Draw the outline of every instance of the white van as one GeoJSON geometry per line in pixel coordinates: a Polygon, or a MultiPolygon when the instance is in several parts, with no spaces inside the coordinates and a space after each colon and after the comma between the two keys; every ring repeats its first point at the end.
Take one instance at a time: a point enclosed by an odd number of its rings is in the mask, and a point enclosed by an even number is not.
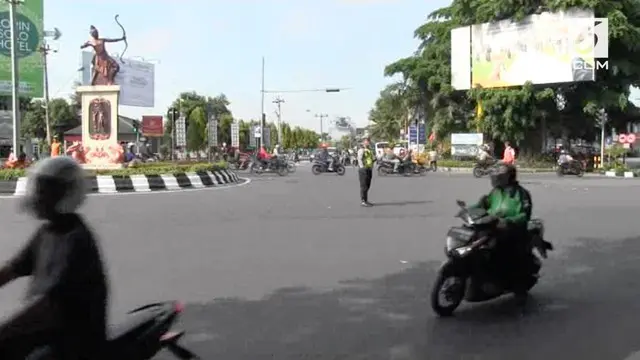
{"type": "MultiPolygon", "coordinates": [[[[389,143],[387,142],[379,142],[375,144],[375,149],[376,157],[378,158],[382,157],[385,153],[385,149],[389,148],[389,143]]],[[[402,149],[407,150],[408,144],[407,142],[398,142],[397,144],[396,142],[393,150],[394,154],[395,154],[399,156],[400,152],[402,149]]]]}

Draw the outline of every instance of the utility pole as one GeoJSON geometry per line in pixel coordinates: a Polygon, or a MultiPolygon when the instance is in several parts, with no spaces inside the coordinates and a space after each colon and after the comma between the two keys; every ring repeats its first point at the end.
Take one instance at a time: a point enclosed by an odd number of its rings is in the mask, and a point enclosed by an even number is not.
{"type": "Polygon", "coordinates": [[[47,59],[50,52],[57,52],[57,50],[51,49],[49,45],[45,41],[39,49],[43,57],[44,88],[44,101],[45,117],[46,135],[47,143],[50,147],[52,141],[51,132],[50,118],[49,107],[50,96],[49,92],[48,69],[48,61],[47,59]]]}
{"type": "Polygon", "coordinates": [[[262,59],[261,82],[262,80],[261,93],[261,104],[260,127],[260,139],[258,149],[260,149],[264,143],[264,137],[265,115],[265,59],[263,55],[262,59]]]}
{"type": "Polygon", "coordinates": [[[328,117],[328,115],[326,114],[315,114],[315,118],[319,118],[320,122],[321,142],[324,143],[324,139],[323,124],[323,119],[328,117]]]}
{"type": "Polygon", "coordinates": [[[281,104],[286,102],[285,101],[285,100],[279,97],[278,97],[273,101],[277,106],[277,116],[278,136],[278,144],[282,146],[283,138],[282,125],[282,121],[281,104]]]}
{"type": "Polygon", "coordinates": [[[23,2],[19,0],[6,0],[9,4],[9,10],[11,34],[11,56],[12,78],[12,102],[13,124],[13,153],[17,156],[21,153],[20,146],[21,139],[20,126],[21,121],[20,117],[19,88],[19,62],[17,44],[18,42],[16,24],[16,19],[17,5],[23,2]]]}

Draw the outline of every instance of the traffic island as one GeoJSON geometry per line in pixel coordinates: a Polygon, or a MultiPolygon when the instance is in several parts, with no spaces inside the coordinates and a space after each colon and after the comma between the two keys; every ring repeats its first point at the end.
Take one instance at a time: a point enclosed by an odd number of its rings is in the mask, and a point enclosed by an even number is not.
{"type": "MultiPolygon", "coordinates": [[[[132,193],[191,189],[226,186],[242,183],[244,180],[240,178],[233,172],[228,170],[225,163],[218,163],[214,164],[208,163],[147,163],[128,168],[109,170],[87,170],[87,187],[89,192],[106,194],[121,193],[132,193]]],[[[0,170],[0,194],[20,196],[25,194],[27,186],[26,169],[15,169],[7,170],[0,170]]]]}

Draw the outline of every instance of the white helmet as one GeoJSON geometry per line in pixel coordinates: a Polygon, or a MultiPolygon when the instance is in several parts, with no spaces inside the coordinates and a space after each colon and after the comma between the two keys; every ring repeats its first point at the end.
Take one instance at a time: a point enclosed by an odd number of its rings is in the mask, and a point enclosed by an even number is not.
{"type": "Polygon", "coordinates": [[[47,158],[34,164],[28,171],[26,193],[22,204],[25,209],[37,217],[43,219],[49,219],[58,215],[74,213],[84,202],[87,196],[87,190],[84,170],[73,158],[65,156],[47,158]]]}

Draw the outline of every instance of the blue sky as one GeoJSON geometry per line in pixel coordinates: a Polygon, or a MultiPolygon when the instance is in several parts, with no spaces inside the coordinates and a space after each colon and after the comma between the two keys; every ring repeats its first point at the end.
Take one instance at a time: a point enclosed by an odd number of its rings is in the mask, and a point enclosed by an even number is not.
{"type": "MultiPolygon", "coordinates": [[[[52,97],[66,97],[72,90],[73,81],[77,79],[80,54],[79,46],[88,38],[88,25],[95,25],[104,37],[120,37],[121,31],[113,19],[116,13],[127,31],[129,46],[125,57],[137,56],[160,61],[156,66],[156,108],[121,107],[121,115],[136,117],[145,114],[162,114],[180,92],[193,90],[203,94],[214,95],[225,93],[231,101],[231,109],[236,117],[244,119],[258,118],[260,113],[261,57],[266,57],[266,89],[285,90],[343,87],[352,89],[339,93],[309,93],[283,94],[283,121],[319,130],[319,124],[312,114],[325,113],[331,116],[349,116],[359,125],[366,125],[368,113],[383,86],[391,81],[382,76],[384,65],[410,54],[418,47],[413,32],[433,9],[448,4],[447,0],[369,0],[229,0],[225,1],[209,0],[170,1],[162,0],[113,0],[107,1],[45,0],[45,28],[50,29],[57,27],[63,32],[63,37],[51,45],[59,51],[50,56],[50,89],[52,97]]],[[[265,113],[274,118],[275,105],[271,103],[277,94],[267,94],[265,113]]],[[[109,48],[110,53],[122,52],[124,45],[118,42],[109,48]]]]}

